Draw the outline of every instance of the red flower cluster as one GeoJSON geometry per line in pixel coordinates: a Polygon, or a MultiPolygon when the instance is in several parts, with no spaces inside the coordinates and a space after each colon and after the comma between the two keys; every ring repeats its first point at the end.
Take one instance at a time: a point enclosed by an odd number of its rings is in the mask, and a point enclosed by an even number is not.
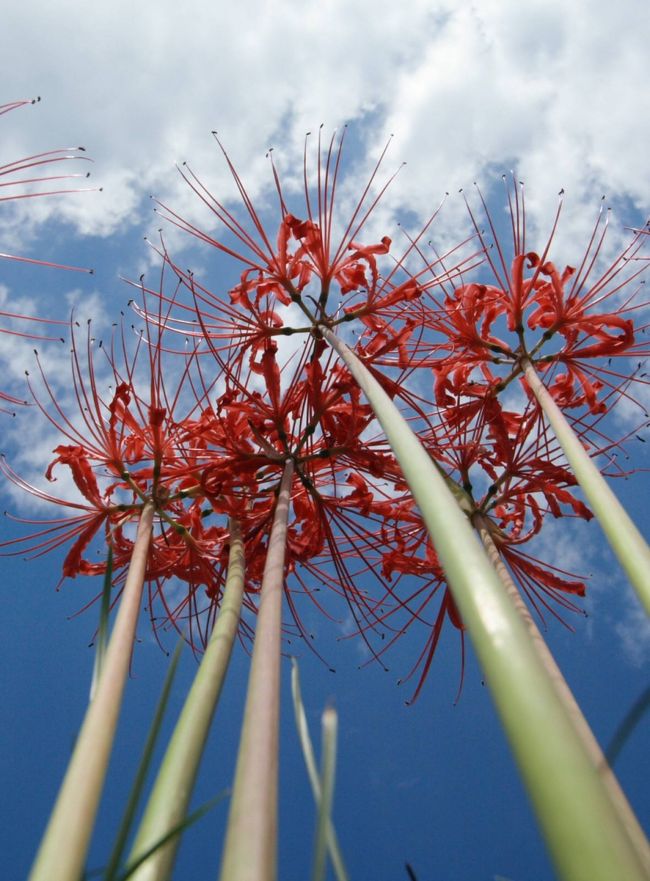
{"type": "MultiPolygon", "coordinates": [[[[344,132],[338,142],[333,136],[326,148],[318,132],[315,163],[316,193],[312,189],[307,136],[303,161],[304,195],[301,218],[288,210],[289,201],[269,152],[280,215],[278,231],[274,241],[268,233],[227,153],[219,143],[245,207],[250,229],[208,191],[197,176],[185,165],[180,170],[183,178],[225,229],[224,240],[210,235],[159,202],[158,211],[166,220],[246,266],[237,285],[230,289],[228,297],[212,292],[172,258],[162,242],[159,252],[191,295],[191,303],[176,306],[192,316],[195,324],[210,346],[246,351],[250,346],[257,352],[270,337],[310,332],[317,324],[334,327],[357,319],[372,332],[374,354],[397,350],[404,361],[406,343],[417,323],[411,316],[416,303],[425,293],[459,272],[457,265],[449,272],[444,267],[447,253],[414,270],[409,264],[421,255],[419,244],[439,213],[435,211],[399,258],[389,258],[391,239],[385,236],[377,243],[362,244],[360,238],[372,213],[395,176],[377,184],[380,166],[387,150],[383,151],[357,201],[342,224],[337,215],[344,132]]],[[[471,256],[463,262],[468,266],[475,262],[471,256]]],[[[188,333],[186,321],[178,329],[188,333]]]]}
{"type": "Polygon", "coordinates": [[[648,344],[639,336],[643,327],[635,327],[634,314],[646,306],[637,298],[647,264],[638,258],[644,246],[643,233],[636,233],[628,246],[610,261],[604,255],[608,218],[602,207],[578,269],[568,265],[560,271],[550,257],[562,205],[562,195],[551,234],[541,254],[527,249],[523,185],[508,194],[511,213],[512,245],[509,255],[496,234],[494,222],[481,195],[492,241],[483,233],[470,208],[470,215],[477,235],[484,246],[491,278],[484,282],[472,282],[447,291],[441,311],[427,315],[427,326],[439,336],[435,345],[436,401],[440,399],[439,390],[473,385],[472,395],[477,396],[476,383],[483,383],[479,395],[499,393],[522,373],[522,362],[528,358],[544,376],[550,391],[562,409],[582,413],[586,410],[593,414],[605,412],[608,406],[603,396],[627,386],[635,368],[625,371],[625,364],[648,355],[648,344]],[[612,368],[612,360],[622,361],[623,370],[612,368]]]}
{"type": "MultiPolygon", "coordinates": [[[[221,362],[219,379],[210,385],[196,352],[167,359],[163,376],[162,358],[167,349],[161,336],[141,335],[132,348],[123,331],[108,347],[101,347],[105,363],[100,364],[89,333],[85,357],[81,353],[72,329],[71,371],[76,413],[64,409],[44,371],[40,370],[41,393],[30,379],[30,390],[38,408],[66,443],[59,444],[45,476],[52,483],[66,466],[80,499],[59,498],[25,482],[3,459],[0,468],[8,479],[42,500],[74,509],[72,517],[59,517],[21,539],[2,543],[5,553],[38,555],[71,543],[63,562],[63,578],[103,573],[107,564],[89,559],[93,540],[99,533],[112,548],[116,584],[121,584],[132,550],[132,525],[147,501],[155,505],[156,525],[147,566],[151,614],[162,603],[161,624],[189,619],[196,631],[195,644],[205,643],[225,582],[230,518],[237,520],[246,544],[247,606],[255,613],[278,486],[286,460],[293,461],[295,477],[292,498],[294,517],[289,530],[288,573],[300,565],[335,584],[359,621],[372,618],[374,603],[352,580],[337,535],[342,525],[361,518],[371,496],[364,477],[395,468],[385,447],[364,439],[373,417],[348,373],[334,362],[323,341],[310,337],[310,347],[297,364],[280,367],[276,344],[270,340],[258,360],[251,356],[249,364],[221,362]],[[325,562],[335,560],[336,578],[324,572],[325,562]],[[180,582],[186,586],[180,595],[175,586],[180,582]],[[113,388],[106,396],[99,389],[113,388]]],[[[298,631],[304,630],[290,591],[286,594],[298,631]]]]}
{"type": "MultiPolygon", "coordinates": [[[[295,631],[306,634],[296,599],[305,594],[329,616],[332,608],[310,585],[316,581],[343,599],[376,658],[409,629],[423,626],[427,635],[411,674],[419,674],[414,697],[420,692],[447,619],[462,636],[463,624],[434,551],[396,465],[350,373],[334,357],[322,338],[322,328],[343,328],[355,333],[354,350],[392,398],[400,402],[472,523],[482,525],[535,610],[576,609],[571,598],[585,593],[584,581],[521,551],[522,544],[541,533],[546,516],[591,518],[523,376],[525,362],[534,364],[594,455],[613,450],[601,420],[618,397],[630,397],[631,373],[611,368],[611,360],[647,354],[633,323],[634,293],[621,303],[621,289],[640,280],[640,236],[605,270],[596,271],[604,250],[604,232],[598,222],[580,267],[558,270],[551,260],[552,236],[539,254],[526,248],[523,195],[511,197],[513,247],[510,255],[496,238],[494,252],[470,211],[491,277],[466,280],[476,255],[447,271],[448,255],[413,269],[435,213],[399,259],[390,258],[390,238],[364,245],[360,238],[389,181],[377,187],[378,162],[356,205],[341,224],[337,213],[342,139],[323,148],[319,132],[314,190],[305,147],[303,217],[299,217],[272,166],[279,207],[278,233],[272,240],[225,151],[248,218],[243,221],[213,197],[187,166],[180,173],[227,232],[218,239],[160,205],[164,218],[244,265],[239,281],[222,297],[178,265],[162,241],[158,251],[176,280],[173,292],[143,286],[143,301],[134,308],[148,321],[132,357],[123,336],[106,354],[114,391],[102,396],[91,350],[83,366],[74,345],[72,367],[81,427],[60,408],[53,393],[41,409],[65,438],[46,474],[67,465],[84,502],[66,503],[82,512],[24,539],[35,554],[74,540],[64,563],[64,577],[103,569],[85,558],[92,538],[103,529],[119,563],[127,559],[130,541],[126,527],[147,500],[155,504],[157,523],[147,570],[152,602],[162,601],[165,621],[189,616],[205,641],[221,596],[226,564],[229,520],[237,519],[245,542],[247,606],[255,612],[279,484],[287,461],[293,465],[285,592],[295,631]],[[181,331],[191,342],[191,351],[178,354],[161,341],[165,330],[181,331]],[[138,390],[141,361],[147,366],[146,395],[138,390]],[[170,600],[178,581],[186,586],[179,600],[170,600]],[[377,650],[372,635],[388,640],[377,650]],[[147,307],[154,294],[159,308],[147,307]]],[[[6,463],[1,467],[10,479],[21,482],[6,463]]]]}

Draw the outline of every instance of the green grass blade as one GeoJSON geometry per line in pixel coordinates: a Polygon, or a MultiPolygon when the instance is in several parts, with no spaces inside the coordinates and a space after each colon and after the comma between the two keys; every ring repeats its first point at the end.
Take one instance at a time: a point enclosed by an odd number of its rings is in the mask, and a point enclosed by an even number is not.
{"type": "Polygon", "coordinates": [[[112,852],[104,872],[105,881],[115,881],[134,819],[140,800],[156,743],[159,735],[168,703],[171,690],[181,656],[184,640],[180,639],[171,660],[148,734],[133,784],[116,838],[112,852]]]}
{"type": "Polygon", "coordinates": [[[128,865],[124,873],[118,877],[118,881],[127,881],[140,868],[142,864],[152,856],[160,849],[182,834],[185,830],[197,822],[214,807],[230,795],[230,790],[225,790],[191,813],[167,832],[164,836],[145,851],[138,856],[132,864],[128,865]]]}
{"type": "Polygon", "coordinates": [[[93,700],[102,670],[108,641],[109,631],[110,603],[110,597],[112,586],[113,560],[113,549],[110,542],[108,546],[107,565],[104,581],[100,609],[100,617],[96,640],[95,657],[90,690],[89,701],[93,700]]]}
{"type": "Polygon", "coordinates": [[[322,759],[321,764],[320,787],[321,796],[319,801],[318,810],[317,830],[314,854],[312,881],[325,881],[331,812],[333,800],[335,775],[338,717],[333,707],[327,707],[324,711],[322,717],[322,759]]]}
{"type": "MultiPolygon", "coordinates": [[[[292,665],[291,684],[296,726],[314,799],[318,809],[321,802],[321,782],[317,768],[313,746],[302,699],[298,664],[296,659],[292,657],[292,665]]],[[[334,872],[338,881],[350,881],[343,860],[334,826],[328,816],[327,829],[327,843],[334,872]]]]}
{"type": "Polygon", "coordinates": [[[618,727],[610,743],[605,752],[606,757],[609,764],[613,765],[630,736],[645,714],[650,708],[650,686],[644,690],[644,691],[634,703],[618,727]]]}

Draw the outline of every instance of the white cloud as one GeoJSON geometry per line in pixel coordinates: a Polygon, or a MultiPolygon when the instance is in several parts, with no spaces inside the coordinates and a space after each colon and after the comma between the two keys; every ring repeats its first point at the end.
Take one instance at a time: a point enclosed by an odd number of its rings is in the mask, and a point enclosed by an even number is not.
{"type": "Polygon", "coordinates": [[[633,666],[641,668],[650,660],[650,620],[637,599],[628,587],[626,598],[627,602],[622,620],[615,624],[615,631],[620,639],[625,656],[633,666]]]}
{"type": "MultiPolygon", "coordinates": [[[[216,149],[208,131],[218,127],[243,168],[250,167],[273,136],[292,141],[323,120],[332,125],[378,107],[390,91],[395,67],[421,52],[430,15],[426,2],[414,3],[406,20],[392,4],[363,2],[294,3],[264,4],[245,2],[223,8],[190,1],[181,11],[170,3],[122,3],[97,4],[92,17],[80,15],[78,5],[65,1],[54,8],[30,1],[3,14],[3,61],[12,72],[12,87],[27,96],[43,93],[46,99],[36,112],[10,118],[32,142],[42,144],[43,132],[54,141],[83,143],[96,161],[97,179],[108,185],[114,177],[138,194],[177,188],[177,182],[171,170],[173,163],[190,157],[197,168],[211,164],[216,149]]],[[[132,206],[126,197],[122,202],[125,222],[132,206]]]]}
{"type": "Polygon", "coordinates": [[[549,208],[560,185],[575,195],[578,213],[604,190],[647,207],[650,188],[645,170],[648,118],[647,94],[637,86],[645,80],[648,26],[642,2],[631,0],[607,7],[590,0],[529,2],[524,16],[515,0],[494,0],[462,6],[450,1],[409,3],[408,15],[387,0],[368,0],[265,4],[251,1],[214,8],[193,0],[180,9],[170,3],[98,3],[87,17],[70,0],[51,6],[28,0],[3,14],[3,60],[18,96],[45,93],[41,106],[3,118],[3,131],[12,126],[12,149],[84,143],[95,160],[95,179],[106,188],[102,198],[67,201],[62,213],[83,231],[105,235],[140,218],[137,205],[151,191],[176,200],[182,188],[172,170],[173,162],[186,159],[224,196],[233,190],[208,131],[218,128],[253,192],[269,179],[262,153],[272,141],[297,158],[305,130],[356,119],[373,142],[383,143],[387,130],[396,132],[398,155],[410,161],[403,191],[418,210],[427,211],[444,190],[468,185],[487,168],[513,162],[534,186],[536,209],[549,208]]]}
{"type": "MultiPolygon", "coordinates": [[[[567,263],[579,258],[595,220],[601,195],[630,200],[638,209],[647,210],[650,194],[642,144],[647,139],[648,95],[634,85],[644,81],[643,58],[648,36],[648,25],[640,20],[641,5],[633,0],[608,8],[583,0],[566,5],[553,1],[526,4],[526,15],[512,2],[488,2],[460,8],[432,40],[420,63],[400,72],[398,89],[386,107],[386,119],[376,139],[379,144],[390,130],[409,165],[403,178],[400,196],[424,212],[444,189],[453,192],[479,179],[487,192],[499,182],[497,174],[513,168],[528,183],[529,230],[546,240],[556,208],[558,189],[565,187],[567,194],[559,236],[567,263]]],[[[611,236],[611,249],[620,244],[621,236],[611,236]]]]}

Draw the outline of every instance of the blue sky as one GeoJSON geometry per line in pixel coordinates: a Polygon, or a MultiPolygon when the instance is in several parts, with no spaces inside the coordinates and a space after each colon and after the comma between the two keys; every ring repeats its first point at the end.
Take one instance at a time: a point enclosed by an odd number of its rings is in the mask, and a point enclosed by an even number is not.
{"type": "MultiPolygon", "coordinates": [[[[569,262],[580,253],[604,192],[616,207],[612,246],[626,237],[621,227],[641,223],[648,205],[646,76],[648,29],[641,2],[625,0],[608,9],[589,1],[528,3],[526,16],[509,0],[459,8],[453,1],[412,3],[407,17],[391,3],[347,3],[241,3],[224,12],[191,1],[179,12],[170,4],[98,4],[91,19],[72,4],[12,3],[2,22],[4,101],[42,94],[42,103],[0,118],[0,162],[51,147],[83,143],[94,160],[92,181],[104,192],[0,207],[0,249],[94,267],[94,277],[0,263],[0,292],[10,307],[66,318],[74,302],[79,319],[92,316],[99,333],[107,334],[132,293],[119,279],[156,271],[154,257],[141,239],[159,226],[148,195],[154,193],[189,217],[199,216],[195,202],[172,166],[186,159],[227,200],[234,192],[209,132],[217,127],[258,204],[269,204],[266,150],[271,144],[289,179],[299,180],[303,135],[308,129],[351,123],[351,160],[362,172],[393,132],[387,170],[408,161],[373,221],[373,228],[393,236],[396,216],[425,217],[444,195],[479,180],[498,206],[492,187],[511,166],[527,181],[531,231],[546,230],[561,186],[568,192],[559,241],[569,262]]],[[[334,675],[298,643],[286,647],[300,656],[304,697],[315,738],[322,708],[332,699],[341,716],[335,822],[352,878],[401,879],[408,860],[420,881],[439,878],[541,881],[553,874],[470,647],[462,699],[454,706],[461,661],[455,632],[446,631],[421,699],[412,708],[404,705],[410,693],[395,683],[409,669],[420,647],[402,639],[388,659],[389,673],[373,665],[361,669],[359,644],[336,639],[342,630],[313,617],[318,648],[337,669],[334,675]]],[[[96,610],[72,617],[98,588],[90,579],[65,582],[57,594],[61,557],[3,559],[3,593],[1,778],[4,782],[1,841],[7,879],[25,877],[84,710],[91,670],[96,610]]],[[[632,702],[647,685],[650,630],[604,546],[597,525],[562,521],[542,548],[554,561],[593,575],[584,618],[571,616],[575,634],[549,620],[549,642],[601,744],[606,744],[632,702]]],[[[89,863],[98,867],[107,854],[129,780],[168,663],[143,616],[109,780],[89,863]]],[[[287,660],[284,665],[279,879],[303,878],[309,873],[314,816],[293,724],[287,660]]],[[[210,740],[195,804],[230,785],[248,658],[239,645],[210,740]]],[[[2,448],[29,478],[43,474],[56,441],[31,412],[2,422],[2,448]]],[[[186,836],[175,878],[215,877],[227,807],[222,804],[186,836]]],[[[650,822],[647,788],[648,722],[637,728],[619,760],[620,779],[646,828],[650,822]]],[[[0,340],[4,387],[23,388],[23,372],[33,367],[32,346],[4,336],[0,340]]],[[[643,472],[616,487],[647,534],[643,472]]],[[[465,221],[462,200],[451,197],[440,237],[454,242],[465,221]]],[[[188,651],[175,687],[168,728],[196,666],[188,651]]],[[[170,241],[201,272],[213,269],[207,256],[169,232],[170,241]]],[[[50,346],[44,358],[65,391],[65,347],[50,346]]],[[[4,486],[2,507],[30,517],[39,514],[4,486]]],[[[649,467],[642,443],[630,447],[637,468],[649,467]]],[[[2,540],[21,533],[21,527],[2,519],[2,540]]]]}

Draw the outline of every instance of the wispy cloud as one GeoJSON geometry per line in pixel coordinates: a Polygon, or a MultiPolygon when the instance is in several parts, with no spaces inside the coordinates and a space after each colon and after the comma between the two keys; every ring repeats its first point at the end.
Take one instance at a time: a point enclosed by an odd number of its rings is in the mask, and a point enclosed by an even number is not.
{"type": "Polygon", "coordinates": [[[16,147],[43,146],[43,133],[58,143],[83,143],[95,159],[96,179],[106,187],[102,198],[40,205],[39,212],[63,214],[82,231],[105,235],[142,219],[135,207],[151,192],[189,204],[172,164],[189,158],[224,198],[235,191],[225,168],[215,162],[215,145],[208,130],[218,128],[254,192],[269,179],[262,152],[273,143],[297,159],[305,130],[355,119],[366,141],[382,145],[388,132],[396,133],[396,154],[410,162],[403,193],[417,211],[426,212],[445,190],[468,185],[488,169],[512,164],[535,183],[530,208],[546,217],[560,185],[573,193],[576,224],[585,223],[584,206],[605,191],[641,207],[648,204],[650,189],[645,171],[649,113],[647,93],[638,86],[646,79],[648,25],[642,3],[625,0],[607,8],[588,0],[563,5],[559,0],[528,3],[525,17],[514,0],[495,0],[460,7],[451,0],[409,3],[408,16],[387,0],[273,5],[273,11],[251,1],[214,9],[194,0],[179,10],[169,2],[134,7],[125,0],[98,7],[92,18],[79,15],[79,7],[68,0],[51,9],[29,0],[3,15],[3,59],[21,96],[45,93],[46,102],[22,117],[16,147]],[[75,32],[75,53],[70,52],[70,33],[75,32]]]}
{"type": "Polygon", "coordinates": [[[644,610],[630,588],[625,588],[625,606],[622,619],[613,626],[619,638],[626,657],[633,666],[640,668],[647,664],[650,659],[650,622],[644,610]]]}

